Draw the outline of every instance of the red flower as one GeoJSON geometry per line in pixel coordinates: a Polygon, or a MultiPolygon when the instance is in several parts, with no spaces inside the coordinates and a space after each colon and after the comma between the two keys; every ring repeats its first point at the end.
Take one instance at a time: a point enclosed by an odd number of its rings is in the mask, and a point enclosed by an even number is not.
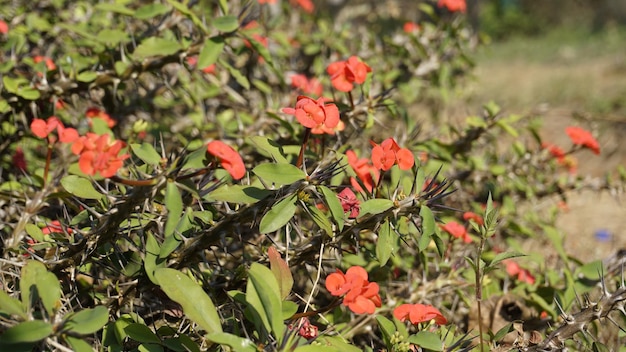
{"type": "Polygon", "coordinates": [[[466,1],[464,0],[439,0],[438,3],[438,7],[446,7],[449,11],[454,12],[460,11],[461,12],[466,12],[466,1]]]}
{"type": "Polygon", "coordinates": [[[394,309],[393,314],[398,320],[403,321],[409,320],[413,325],[434,320],[436,324],[441,325],[447,324],[447,320],[438,309],[430,305],[416,304],[403,304],[394,309]]]}
{"type": "Polygon", "coordinates": [[[354,83],[361,84],[365,82],[367,75],[367,73],[372,71],[370,67],[355,56],[351,56],[348,60],[331,63],[327,68],[327,72],[331,77],[331,83],[338,91],[348,92],[352,90],[354,83]]]}
{"type": "Polygon", "coordinates": [[[313,2],[310,0],[290,0],[291,5],[293,6],[297,6],[301,7],[304,11],[310,14],[313,13],[315,8],[313,2]]]}
{"type": "Polygon", "coordinates": [[[473,220],[473,221],[482,226],[484,223],[483,218],[479,215],[473,212],[465,212],[463,215],[463,219],[467,221],[473,220]]]}
{"type": "Polygon", "coordinates": [[[388,138],[379,145],[373,142],[369,142],[373,145],[372,154],[372,165],[378,169],[386,171],[390,169],[394,164],[398,164],[399,168],[403,170],[407,170],[414,166],[414,157],[412,152],[405,148],[400,148],[393,138],[388,138]]]}
{"type": "Polygon", "coordinates": [[[56,130],[60,141],[63,143],[70,143],[75,141],[78,137],[78,132],[73,128],[66,128],[60,120],[54,116],[50,116],[47,120],[39,119],[34,119],[31,123],[31,130],[37,137],[42,138],[48,138],[49,143],[53,144],[56,140],[56,137],[50,134],[55,130],[56,130]]]}
{"type": "Polygon", "coordinates": [[[12,157],[12,165],[17,169],[23,172],[26,171],[27,166],[24,154],[22,148],[18,147],[17,147],[12,157]]]}
{"type": "Polygon", "coordinates": [[[275,4],[277,0],[258,0],[259,4],[275,4]]]}
{"type": "Polygon", "coordinates": [[[553,144],[552,144],[545,142],[540,146],[544,149],[547,149],[550,154],[560,162],[564,159],[566,155],[565,151],[561,148],[553,144]]]}
{"type": "Polygon", "coordinates": [[[125,146],[125,143],[119,140],[115,140],[111,141],[109,134],[98,135],[94,133],[87,133],[87,135],[79,137],[72,146],[72,152],[79,156],[79,167],[83,173],[93,176],[98,173],[103,177],[107,178],[116,174],[119,168],[123,167],[123,161],[131,156],[127,154],[118,155],[125,146]]]}
{"type": "Polygon", "coordinates": [[[207,148],[208,153],[216,157],[220,162],[222,167],[236,180],[242,179],[246,172],[246,168],[240,155],[230,146],[218,140],[215,140],[208,143],[207,148]]]}
{"type": "Polygon", "coordinates": [[[535,277],[526,269],[521,268],[518,263],[510,259],[503,260],[506,268],[507,274],[511,276],[517,276],[517,280],[523,282],[527,283],[531,285],[535,283],[535,277]]]}
{"type": "Polygon", "coordinates": [[[410,34],[420,30],[421,29],[420,25],[414,22],[405,22],[403,26],[403,31],[408,34],[410,34]]]}
{"type": "Polygon", "coordinates": [[[339,111],[336,105],[331,103],[326,103],[326,98],[321,97],[316,100],[306,96],[298,96],[295,108],[283,108],[282,112],[296,116],[296,118],[304,127],[312,129],[311,133],[320,134],[324,133],[324,126],[331,129],[337,126],[340,120],[339,111]]]}
{"type": "Polygon", "coordinates": [[[116,125],[116,121],[112,119],[110,115],[102,110],[98,108],[94,107],[89,107],[91,108],[88,108],[85,114],[87,118],[98,118],[104,120],[109,128],[111,128],[115,126],[116,125]]]}
{"type": "Polygon", "coordinates": [[[300,90],[302,93],[307,94],[318,96],[322,95],[323,89],[321,82],[315,78],[308,78],[303,74],[295,74],[291,76],[291,85],[296,88],[300,90]]]}
{"type": "Polygon", "coordinates": [[[344,212],[349,212],[349,218],[355,218],[358,216],[360,209],[360,203],[353,191],[349,188],[344,188],[337,196],[339,199],[342,206],[344,212]]]}
{"type": "Polygon", "coordinates": [[[44,235],[48,235],[52,233],[68,234],[72,234],[73,230],[70,228],[65,228],[58,220],[54,220],[47,224],[48,225],[41,230],[44,235]]]}
{"type": "Polygon", "coordinates": [[[462,239],[466,243],[471,243],[472,239],[469,235],[465,227],[457,222],[455,221],[451,221],[444,225],[439,225],[441,229],[445,231],[454,237],[462,239]]]}
{"type": "Polygon", "coordinates": [[[318,335],[318,327],[309,323],[311,322],[305,317],[306,318],[302,318],[302,324],[298,332],[299,335],[307,339],[312,339],[317,337],[318,335]]]}
{"type": "Polygon", "coordinates": [[[38,56],[34,56],[33,59],[34,63],[39,63],[43,61],[45,64],[46,68],[50,71],[56,70],[57,67],[56,66],[51,58],[44,56],[36,55],[38,56]]]}
{"type": "Polygon", "coordinates": [[[344,305],[357,314],[373,314],[376,307],[381,307],[382,303],[379,293],[379,287],[377,283],[368,281],[368,275],[365,269],[359,266],[352,266],[345,274],[339,269],[334,273],[327,276],[325,285],[329,292],[334,296],[341,296],[345,294],[343,301],[344,305]]]}
{"type": "MultiPolygon", "coordinates": [[[[353,150],[347,150],[346,155],[348,160],[348,164],[352,167],[356,174],[367,190],[371,193],[375,184],[375,179],[378,180],[380,173],[378,169],[373,166],[367,158],[363,158],[359,159],[356,154],[353,150]]],[[[350,179],[351,183],[355,190],[359,192],[363,192],[362,188],[358,181],[353,177],[350,179]]]]}
{"type": "Polygon", "coordinates": [[[1,20],[0,21],[0,34],[7,34],[9,30],[9,26],[8,25],[5,21],[1,20]]]}
{"type": "Polygon", "coordinates": [[[591,150],[594,154],[600,154],[600,147],[598,141],[594,138],[590,132],[582,128],[578,127],[571,126],[564,129],[572,141],[572,143],[576,145],[580,145],[591,150]]]}

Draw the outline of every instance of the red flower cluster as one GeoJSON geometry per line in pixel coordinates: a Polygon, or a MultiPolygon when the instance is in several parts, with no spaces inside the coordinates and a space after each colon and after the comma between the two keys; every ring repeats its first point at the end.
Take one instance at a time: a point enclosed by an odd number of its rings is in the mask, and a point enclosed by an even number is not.
{"type": "Polygon", "coordinates": [[[403,31],[408,34],[410,34],[419,31],[421,28],[422,27],[418,24],[414,22],[405,22],[403,26],[403,31]]]}
{"type": "Polygon", "coordinates": [[[438,7],[446,7],[449,11],[454,12],[460,11],[461,12],[466,12],[467,8],[466,1],[464,0],[439,0],[438,3],[438,7]]]}
{"type": "MultiPolygon", "coordinates": [[[[359,159],[356,154],[353,150],[347,150],[346,155],[348,160],[348,164],[352,167],[360,181],[361,181],[367,190],[367,191],[371,193],[375,184],[377,181],[380,175],[380,171],[375,167],[371,164],[370,159],[364,158],[359,159]]],[[[358,181],[353,177],[351,177],[350,181],[355,190],[359,192],[363,192],[362,188],[358,181]]]]}
{"type": "Polygon", "coordinates": [[[338,126],[340,119],[339,111],[336,105],[331,103],[327,103],[325,98],[321,97],[316,100],[306,96],[298,96],[295,108],[283,108],[282,112],[291,115],[295,115],[296,119],[305,127],[311,129],[312,134],[322,134],[338,126]]]}
{"type": "Polygon", "coordinates": [[[292,86],[300,90],[302,93],[317,96],[321,96],[323,91],[323,87],[321,83],[318,79],[314,78],[308,78],[303,74],[293,74],[291,77],[291,86],[292,86]]]}
{"type": "Polygon", "coordinates": [[[72,234],[73,232],[72,228],[67,228],[62,225],[59,220],[54,220],[49,223],[41,230],[44,235],[48,235],[52,233],[68,234],[72,234]]]}
{"type": "Polygon", "coordinates": [[[379,145],[372,141],[369,143],[373,146],[372,153],[372,162],[374,167],[384,171],[389,170],[393,165],[397,164],[401,170],[406,170],[411,169],[414,164],[414,156],[412,152],[405,148],[400,148],[393,138],[388,138],[379,145]]]}
{"type": "Polygon", "coordinates": [[[444,225],[439,225],[441,229],[453,236],[453,237],[462,239],[466,243],[471,243],[472,239],[469,235],[466,228],[461,224],[455,221],[451,221],[444,225]]]}
{"type": "Polygon", "coordinates": [[[9,31],[9,27],[7,23],[5,21],[1,20],[0,21],[0,34],[7,34],[9,31]]]}
{"type": "Polygon", "coordinates": [[[531,285],[535,283],[536,279],[530,272],[529,270],[521,268],[518,263],[510,259],[502,261],[506,268],[507,274],[511,276],[517,276],[517,280],[523,282],[527,283],[531,285]]]}
{"type": "Polygon", "coordinates": [[[355,56],[351,56],[348,60],[331,63],[327,68],[327,72],[330,76],[333,87],[342,92],[350,92],[354,87],[353,83],[360,84],[365,82],[368,73],[372,71],[370,67],[355,56]]]}
{"type": "MultiPolygon", "coordinates": [[[[198,57],[199,56],[191,56],[186,58],[186,61],[189,66],[193,68],[197,65],[198,57]]],[[[202,72],[208,74],[212,74],[215,72],[216,64],[212,64],[202,69],[202,72]]]]}
{"type": "Polygon", "coordinates": [[[215,140],[208,143],[207,148],[208,153],[216,157],[224,169],[236,180],[240,179],[246,174],[246,169],[242,159],[238,152],[226,144],[217,140],[215,140]]]}
{"type": "Polygon", "coordinates": [[[78,139],[78,132],[73,128],[66,128],[62,122],[56,116],[52,116],[45,120],[36,118],[31,123],[30,127],[34,135],[40,138],[48,138],[49,143],[51,144],[56,143],[57,137],[51,133],[56,130],[58,136],[58,140],[63,143],[70,143],[78,139]]]}
{"type": "Polygon", "coordinates": [[[344,213],[349,212],[348,218],[357,218],[360,211],[360,203],[355,194],[350,188],[344,188],[337,196],[342,206],[344,213]]]}
{"type": "Polygon", "coordinates": [[[377,283],[368,281],[368,274],[366,270],[359,266],[353,266],[347,270],[345,274],[338,269],[335,273],[328,275],[325,285],[329,292],[334,296],[340,296],[344,295],[343,304],[356,314],[373,314],[376,307],[381,307],[382,303],[379,293],[379,287],[377,283]]]}
{"type": "Polygon", "coordinates": [[[418,304],[403,304],[394,309],[393,314],[398,320],[403,321],[409,320],[414,325],[425,322],[429,322],[433,319],[437,325],[447,325],[447,320],[438,309],[430,305],[418,304]]]}
{"type": "Polygon", "coordinates": [[[114,176],[123,165],[123,161],[131,156],[128,154],[120,154],[121,150],[125,147],[125,143],[120,140],[111,139],[109,134],[100,135],[93,133],[89,133],[78,138],[72,146],[72,151],[75,155],[79,155],[79,166],[82,172],[88,175],[95,175],[98,173],[104,178],[114,176]]]}
{"type": "Polygon", "coordinates": [[[87,118],[88,118],[92,119],[97,118],[101,119],[106,122],[107,126],[110,128],[114,127],[116,125],[116,121],[112,119],[110,115],[104,111],[99,109],[95,107],[91,107],[87,109],[85,114],[87,118]]]}
{"type": "Polygon", "coordinates": [[[600,147],[598,142],[589,131],[579,127],[569,126],[565,130],[574,145],[581,145],[582,147],[590,149],[594,153],[598,155],[600,154],[600,147]]]}
{"type": "Polygon", "coordinates": [[[37,64],[37,63],[44,62],[47,69],[50,71],[56,70],[57,67],[51,58],[44,56],[38,55],[33,57],[33,61],[37,64]]]}

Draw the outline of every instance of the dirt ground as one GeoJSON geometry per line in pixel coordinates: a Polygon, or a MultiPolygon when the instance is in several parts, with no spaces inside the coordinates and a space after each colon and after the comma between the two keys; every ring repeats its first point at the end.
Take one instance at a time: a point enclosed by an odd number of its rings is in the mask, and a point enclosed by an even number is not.
{"type": "MultiPolygon", "coordinates": [[[[477,109],[482,103],[493,100],[500,104],[506,112],[526,114],[536,112],[544,117],[542,137],[558,145],[566,146],[570,143],[564,132],[566,126],[577,125],[593,130],[601,144],[601,156],[586,151],[576,154],[579,161],[579,174],[589,178],[601,180],[608,173],[614,173],[619,165],[626,168],[626,94],[626,49],[614,52],[591,55],[576,52],[581,50],[564,45],[553,49],[555,56],[548,60],[525,60],[523,49],[517,57],[513,54],[502,60],[491,58],[487,55],[478,61],[475,73],[476,79],[471,85],[470,96],[466,98],[470,103],[470,109],[477,109]]],[[[585,262],[608,257],[620,249],[626,249],[626,194],[623,189],[615,194],[590,190],[572,191],[567,194],[569,210],[561,213],[556,223],[565,236],[565,248],[569,254],[585,262]],[[608,231],[610,238],[603,241],[598,239],[595,234],[602,230],[608,231]]],[[[541,247],[528,244],[536,249],[541,247]]]]}

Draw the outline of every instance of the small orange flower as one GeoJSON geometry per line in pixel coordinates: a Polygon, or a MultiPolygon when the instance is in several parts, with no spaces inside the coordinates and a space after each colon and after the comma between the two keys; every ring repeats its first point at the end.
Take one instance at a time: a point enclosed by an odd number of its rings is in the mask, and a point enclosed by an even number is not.
{"type": "Polygon", "coordinates": [[[403,304],[394,309],[393,314],[398,320],[403,321],[409,320],[414,325],[425,322],[429,322],[433,319],[437,325],[447,325],[447,320],[440,311],[433,306],[421,304],[403,304]]]}
{"type": "MultiPolygon", "coordinates": [[[[187,64],[191,67],[195,67],[197,63],[198,59],[198,56],[191,56],[186,58],[186,60],[187,64]]],[[[202,72],[207,74],[211,74],[215,73],[216,64],[212,64],[202,69],[202,72]]]]}
{"type": "Polygon", "coordinates": [[[347,270],[345,274],[339,269],[334,273],[327,276],[325,285],[329,292],[334,296],[340,296],[344,295],[343,304],[356,314],[373,314],[376,307],[381,307],[382,303],[379,293],[379,287],[377,283],[368,281],[368,275],[366,270],[359,266],[353,266],[347,270]]]}
{"type": "Polygon", "coordinates": [[[316,134],[320,134],[324,133],[324,127],[332,129],[338,125],[340,120],[339,110],[335,104],[329,103],[326,102],[326,98],[321,97],[316,100],[306,96],[298,96],[295,108],[283,108],[282,112],[291,115],[295,115],[296,118],[304,127],[312,129],[312,133],[316,134]]]}
{"type": "Polygon", "coordinates": [[[115,127],[116,123],[117,122],[113,119],[112,119],[110,115],[104,111],[99,109],[100,108],[93,107],[89,107],[91,108],[88,108],[85,114],[88,118],[92,119],[93,118],[98,118],[104,120],[109,128],[115,127]]]}
{"type": "Polygon", "coordinates": [[[505,259],[507,260],[502,261],[506,268],[507,274],[511,276],[517,276],[518,281],[527,283],[531,285],[535,283],[535,277],[527,269],[523,269],[518,263],[510,259],[505,259]]]}
{"type": "Polygon", "coordinates": [[[600,154],[600,147],[598,142],[593,136],[590,132],[580,127],[571,126],[566,128],[566,132],[570,138],[573,144],[582,146],[589,149],[594,153],[598,155],[600,154]]]}
{"type": "Polygon", "coordinates": [[[400,148],[393,138],[388,138],[379,145],[373,142],[369,142],[373,145],[372,154],[372,164],[378,169],[386,171],[390,169],[393,165],[398,164],[399,168],[403,170],[407,170],[412,168],[414,164],[414,157],[412,152],[405,148],[400,148]]]}
{"type": "Polygon", "coordinates": [[[564,150],[556,145],[545,142],[540,146],[544,149],[548,150],[549,153],[560,162],[561,162],[563,158],[565,158],[566,154],[564,150]]]}
{"type": "MultiPolygon", "coordinates": [[[[371,193],[375,184],[376,180],[378,180],[380,173],[379,169],[373,166],[367,158],[363,158],[359,159],[356,154],[353,150],[349,150],[345,153],[348,160],[348,164],[352,167],[360,181],[361,181],[367,190],[371,193]]],[[[350,181],[355,190],[359,192],[363,192],[362,188],[358,181],[353,177],[351,177],[350,181]]]]}
{"type": "Polygon", "coordinates": [[[466,243],[471,243],[472,239],[469,235],[466,228],[462,225],[455,221],[451,221],[444,225],[439,225],[441,229],[453,236],[453,237],[462,239],[466,243]]]}
{"type": "Polygon", "coordinates": [[[291,5],[293,6],[297,6],[301,7],[304,11],[310,14],[314,12],[315,8],[313,2],[310,0],[290,0],[291,5]]]}
{"type": "Polygon", "coordinates": [[[484,223],[483,218],[479,215],[473,212],[465,212],[463,215],[463,219],[467,221],[469,221],[471,220],[482,226],[484,223]]]}
{"type": "Polygon", "coordinates": [[[41,230],[44,235],[48,235],[52,233],[56,233],[65,234],[63,233],[72,234],[73,232],[72,228],[67,228],[62,225],[59,220],[54,220],[47,224],[48,225],[41,230]]]}
{"type": "Polygon", "coordinates": [[[236,180],[242,179],[246,172],[246,168],[240,155],[230,146],[218,140],[215,140],[208,143],[207,148],[208,153],[216,157],[220,162],[223,168],[236,180]]]}
{"type": "Polygon", "coordinates": [[[119,140],[111,140],[110,135],[108,134],[99,135],[94,133],[87,133],[87,135],[77,138],[72,147],[72,152],[79,156],[79,167],[83,173],[93,176],[99,173],[101,176],[106,178],[114,176],[123,165],[123,161],[131,156],[128,154],[120,154],[121,150],[125,147],[125,143],[119,140]]]}
{"type": "Polygon", "coordinates": [[[7,34],[9,31],[9,27],[7,23],[5,21],[1,20],[0,21],[0,34],[7,34]]]}
{"type": "Polygon", "coordinates": [[[439,0],[437,6],[440,7],[446,7],[449,11],[454,12],[460,11],[461,12],[466,12],[466,1],[464,0],[439,0]]]}
{"type": "Polygon", "coordinates": [[[414,22],[405,22],[403,26],[403,31],[408,34],[410,34],[418,31],[421,29],[420,25],[414,22]]]}
{"type": "Polygon", "coordinates": [[[349,92],[353,89],[354,83],[361,84],[365,82],[368,73],[373,70],[356,56],[351,56],[348,60],[331,63],[327,68],[327,72],[331,77],[331,83],[338,91],[349,92]]]}
{"type": "Polygon", "coordinates": [[[323,87],[320,81],[313,77],[309,79],[303,74],[295,74],[291,76],[291,85],[299,90],[303,93],[317,96],[321,96],[323,91],[323,87]]]}
{"type": "Polygon", "coordinates": [[[63,143],[70,143],[75,141],[78,137],[78,132],[73,128],[69,128],[65,127],[61,121],[55,116],[50,116],[47,120],[39,119],[34,119],[31,123],[31,129],[33,133],[36,136],[40,138],[48,138],[49,143],[53,144],[57,140],[55,136],[51,135],[52,132],[56,130],[60,141],[63,143]]]}

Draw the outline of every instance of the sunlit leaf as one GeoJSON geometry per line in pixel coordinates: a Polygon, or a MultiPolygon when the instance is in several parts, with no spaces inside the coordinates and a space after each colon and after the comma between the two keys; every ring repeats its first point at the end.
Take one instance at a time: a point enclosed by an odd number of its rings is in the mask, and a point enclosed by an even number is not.
{"type": "Polygon", "coordinates": [[[260,223],[259,230],[262,234],[273,232],[279,229],[289,222],[295,213],[297,207],[295,203],[297,195],[293,194],[283,199],[273,206],[263,217],[260,223]]]}
{"type": "Polygon", "coordinates": [[[272,246],[268,248],[268,256],[270,263],[270,268],[276,279],[278,283],[280,289],[281,297],[284,300],[291,292],[294,282],[290,269],[287,263],[283,260],[278,252],[275,248],[272,246]]]}
{"type": "Polygon", "coordinates": [[[324,197],[325,202],[329,209],[335,223],[338,227],[338,231],[342,231],[344,226],[345,216],[342,205],[338,198],[337,194],[327,187],[323,185],[320,185],[317,187],[324,197]]]}
{"type": "Polygon", "coordinates": [[[125,327],[124,330],[128,337],[138,342],[145,343],[160,343],[161,341],[157,335],[146,325],[137,323],[133,323],[125,327]]]}
{"type": "Polygon", "coordinates": [[[418,345],[422,348],[434,351],[443,351],[443,343],[437,334],[431,332],[425,331],[421,331],[416,334],[409,337],[408,341],[414,344],[418,345]]]}
{"type": "Polygon", "coordinates": [[[134,143],[129,145],[134,154],[147,164],[152,165],[159,165],[162,160],[161,156],[154,148],[151,144],[147,143],[137,144],[134,143]]]}
{"type": "Polygon", "coordinates": [[[258,263],[252,263],[249,272],[249,279],[246,292],[246,300],[257,312],[263,321],[267,323],[266,328],[273,333],[280,343],[283,337],[283,333],[285,326],[282,317],[282,309],[279,286],[270,269],[258,263]]]}
{"type": "Polygon", "coordinates": [[[9,296],[4,290],[0,290],[0,311],[7,314],[17,316],[24,320],[26,320],[28,317],[21,302],[17,299],[9,296]]]}
{"type": "Polygon", "coordinates": [[[80,198],[89,199],[100,199],[104,197],[104,195],[96,190],[93,185],[91,181],[83,177],[76,175],[67,175],[61,179],[61,184],[65,190],[71,194],[80,198]]]}
{"type": "Polygon", "coordinates": [[[219,17],[213,20],[212,25],[218,30],[222,32],[226,32],[226,33],[234,31],[239,27],[239,22],[236,16],[229,15],[225,16],[219,17]]]}
{"type": "Polygon", "coordinates": [[[257,351],[256,345],[249,339],[241,337],[228,333],[221,332],[217,332],[206,335],[206,339],[218,344],[227,346],[231,347],[234,352],[253,352],[257,351]]]}
{"type": "Polygon", "coordinates": [[[185,314],[193,321],[209,333],[216,332],[222,332],[222,325],[216,309],[212,301],[200,286],[183,273],[177,270],[169,268],[160,268],[155,271],[155,278],[159,285],[169,298],[181,305],[185,314]]]}
{"type": "Polygon", "coordinates": [[[253,173],[263,179],[266,183],[270,183],[276,186],[280,186],[290,184],[306,178],[304,171],[291,164],[281,163],[263,163],[252,169],[253,173]]]}
{"type": "Polygon", "coordinates": [[[91,334],[98,331],[103,328],[108,321],[109,314],[108,313],[108,309],[104,306],[96,306],[95,308],[89,309],[84,309],[69,315],[65,319],[64,328],[76,334],[83,335],[91,334]]]}
{"type": "Polygon", "coordinates": [[[164,56],[173,54],[177,52],[182,49],[182,45],[178,41],[156,37],[151,37],[146,39],[141,42],[133,53],[133,56],[137,59],[143,59],[148,57],[157,56],[164,56]]]}
{"type": "Polygon", "coordinates": [[[376,244],[376,255],[381,267],[385,265],[389,259],[391,255],[395,249],[398,238],[392,230],[389,221],[385,221],[380,227],[378,234],[378,240],[376,244]]]}
{"type": "Polygon", "coordinates": [[[9,328],[0,335],[0,347],[4,346],[10,348],[7,345],[41,341],[53,333],[53,325],[42,320],[33,320],[20,323],[9,328]]]}
{"type": "Polygon", "coordinates": [[[181,195],[178,187],[175,182],[168,182],[166,186],[165,197],[164,203],[168,212],[167,219],[164,231],[166,237],[172,236],[178,224],[181,219],[183,208],[183,204],[181,195]]]}
{"type": "Polygon", "coordinates": [[[370,199],[360,204],[360,217],[368,213],[373,214],[377,214],[382,213],[388,210],[393,207],[393,201],[386,199],[370,199]]]}
{"type": "Polygon", "coordinates": [[[201,70],[215,63],[219,57],[223,50],[225,45],[224,39],[220,36],[216,36],[207,39],[198,57],[196,67],[201,70]]]}

